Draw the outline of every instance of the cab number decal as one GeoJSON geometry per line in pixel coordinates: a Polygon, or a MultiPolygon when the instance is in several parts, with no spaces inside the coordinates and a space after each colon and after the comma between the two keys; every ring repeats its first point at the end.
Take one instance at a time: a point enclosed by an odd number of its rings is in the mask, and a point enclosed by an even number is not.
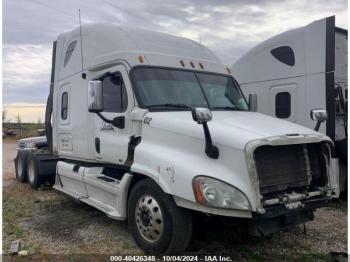
{"type": "Polygon", "coordinates": [[[151,117],[145,117],[143,121],[145,125],[146,124],[149,125],[151,123],[152,119],[151,117]]]}

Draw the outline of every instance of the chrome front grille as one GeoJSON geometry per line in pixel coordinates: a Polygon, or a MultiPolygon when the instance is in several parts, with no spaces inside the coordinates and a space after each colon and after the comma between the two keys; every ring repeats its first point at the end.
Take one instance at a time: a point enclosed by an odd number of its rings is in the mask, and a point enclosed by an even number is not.
{"type": "Polygon", "coordinates": [[[24,142],[20,142],[19,145],[19,149],[25,149],[26,145],[26,143],[24,142]]]}

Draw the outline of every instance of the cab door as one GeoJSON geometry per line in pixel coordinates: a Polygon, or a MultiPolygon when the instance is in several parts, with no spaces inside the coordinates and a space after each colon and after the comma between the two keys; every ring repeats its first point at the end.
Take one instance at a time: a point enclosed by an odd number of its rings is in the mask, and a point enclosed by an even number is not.
{"type": "Polygon", "coordinates": [[[132,91],[128,75],[127,70],[123,65],[118,65],[113,68],[105,78],[101,79],[103,88],[103,97],[104,111],[100,114],[110,121],[116,117],[124,118],[124,127],[120,128],[116,127],[111,124],[104,121],[96,113],[95,118],[95,135],[94,139],[96,159],[99,162],[104,162],[122,165],[126,162],[128,153],[128,147],[130,138],[132,135],[132,123],[129,117],[130,113],[134,106],[133,92],[132,91]]]}

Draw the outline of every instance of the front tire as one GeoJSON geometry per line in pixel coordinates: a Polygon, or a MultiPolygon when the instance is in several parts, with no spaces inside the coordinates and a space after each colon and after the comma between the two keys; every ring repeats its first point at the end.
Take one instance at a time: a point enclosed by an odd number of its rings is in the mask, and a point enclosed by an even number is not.
{"type": "Polygon", "coordinates": [[[27,164],[28,152],[26,151],[21,150],[17,152],[17,156],[15,160],[15,165],[16,179],[21,182],[23,183],[27,182],[27,164]]]}
{"type": "Polygon", "coordinates": [[[192,233],[192,219],[190,211],[177,207],[173,199],[168,195],[163,192],[161,188],[150,179],[144,179],[137,183],[131,190],[128,203],[128,219],[129,227],[137,244],[148,254],[175,254],[184,251],[187,247],[191,239],[192,233]]]}
{"type": "Polygon", "coordinates": [[[27,167],[28,181],[30,185],[33,189],[37,189],[41,184],[41,180],[39,176],[38,163],[35,153],[31,152],[30,152],[28,156],[27,163],[27,167]]]}

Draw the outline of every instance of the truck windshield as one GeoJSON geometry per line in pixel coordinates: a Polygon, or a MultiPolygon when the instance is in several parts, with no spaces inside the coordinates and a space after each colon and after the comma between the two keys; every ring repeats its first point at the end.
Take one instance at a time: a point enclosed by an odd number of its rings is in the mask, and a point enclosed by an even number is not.
{"type": "Polygon", "coordinates": [[[237,110],[244,111],[248,110],[248,106],[241,91],[231,77],[217,74],[203,73],[170,69],[140,67],[134,69],[133,78],[138,96],[140,106],[144,108],[165,108],[175,110],[183,109],[187,110],[193,107],[208,107],[214,110],[237,110]]]}

